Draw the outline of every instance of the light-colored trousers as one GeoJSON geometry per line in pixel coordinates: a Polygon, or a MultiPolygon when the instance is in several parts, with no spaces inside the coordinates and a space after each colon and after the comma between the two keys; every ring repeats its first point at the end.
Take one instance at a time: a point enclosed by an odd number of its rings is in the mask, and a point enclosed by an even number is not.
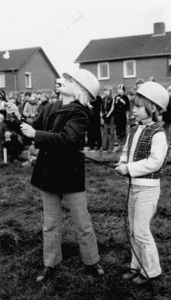
{"type": "MultiPolygon", "coordinates": [[[[87,207],[86,192],[81,192],[77,193],[67,193],[62,196],[67,200],[76,231],[83,263],[87,265],[92,265],[96,263],[100,260],[95,233],[92,226],[89,213],[87,207]]],[[[53,267],[58,264],[62,261],[61,240],[61,199],[58,195],[50,193],[43,192],[43,200],[44,222],[43,232],[44,242],[43,253],[44,265],[47,266],[53,267]]]]}
{"type": "MultiPolygon", "coordinates": [[[[150,230],[150,222],[156,210],[157,205],[160,193],[160,186],[145,186],[131,185],[129,201],[128,207],[128,211],[130,227],[131,242],[135,252],[147,273],[149,277],[155,277],[161,274],[161,270],[157,248],[154,240],[150,230]]],[[[146,276],[144,272],[132,251],[132,255],[131,268],[137,269],[141,271],[142,275],[146,276]]]]}

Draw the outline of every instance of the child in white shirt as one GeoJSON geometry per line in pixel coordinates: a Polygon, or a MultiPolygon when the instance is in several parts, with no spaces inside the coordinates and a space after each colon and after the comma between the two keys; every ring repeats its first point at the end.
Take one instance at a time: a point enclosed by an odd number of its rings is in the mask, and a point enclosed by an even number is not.
{"type": "Polygon", "coordinates": [[[136,269],[140,271],[140,274],[131,271],[123,275],[123,279],[130,280],[137,285],[144,283],[146,274],[151,278],[156,278],[161,274],[161,270],[157,248],[150,230],[150,222],[155,212],[160,194],[160,179],[163,173],[163,169],[165,165],[168,148],[167,140],[164,130],[158,120],[158,116],[161,112],[161,110],[166,110],[169,100],[168,92],[162,86],[155,82],[146,82],[140,86],[136,93],[134,100],[133,114],[135,115],[137,121],[143,124],[132,127],[131,129],[118,164],[116,168],[117,173],[124,176],[131,176],[131,182],[128,207],[128,212],[130,228],[131,243],[138,258],[138,260],[132,252],[131,269],[136,269]],[[146,272],[140,267],[139,260],[146,272]]]}

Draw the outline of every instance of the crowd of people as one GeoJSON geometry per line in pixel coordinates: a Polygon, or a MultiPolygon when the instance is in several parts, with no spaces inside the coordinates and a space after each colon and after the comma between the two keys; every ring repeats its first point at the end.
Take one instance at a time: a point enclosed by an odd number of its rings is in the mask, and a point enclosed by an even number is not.
{"type": "MultiPolygon", "coordinates": [[[[105,86],[102,94],[97,95],[96,100],[92,102],[93,112],[90,117],[89,127],[81,144],[81,150],[85,148],[89,151],[96,151],[100,150],[110,152],[122,150],[125,143],[130,128],[137,124],[135,117],[132,113],[133,101],[137,89],[144,83],[144,79],[141,78],[137,79],[134,87],[126,92],[126,88],[124,84],[119,84],[116,93],[114,93],[111,86],[105,86]]],[[[54,103],[57,101],[62,101],[59,90],[61,83],[55,81],[54,92],[50,95],[46,93],[39,92],[35,93],[27,92],[21,92],[19,96],[12,94],[6,95],[4,91],[0,89],[0,160],[3,160],[3,147],[7,148],[8,158],[11,161],[22,158],[25,159],[27,150],[35,152],[33,153],[38,153],[37,149],[34,149],[34,144],[30,144],[29,140],[20,136],[13,131],[10,124],[11,116],[6,115],[5,102],[10,101],[17,105],[23,121],[31,125],[33,121],[47,103],[54,103]],[[23,151],[23,156],[19,154],[23,151]],[[29,145],[31,149],[27,149],[29,145]]],[[[170,135],[171,113],[171,99],[167,108],[167,111],[162,113],[161,120],[167,136],[168,142],[171,141],[170,135]]],[[[30,158],[27,161],[22,163],[22,166],[30,166],[34,164],[30,158]]],[[[167,89],[171,98],[171,85],[167,89]]],[[[155,82],[154,77],[150,77],[149,80],[155,82]]]]}
{"type": "MultiPolygon", "coordinates": [[[[126,92],[126,88],[124,84],[119,84],[116,93],[112,92],[112,86],[105,86],[102,96],[98,95],[96,101],[92,104],[94,109],[94,113],[90,122],[87,139],[87,145],[89,151],[101,150],[109,152],[116,151],[121,151],[126,141],[127,136],[131,127],[137,124],[136,118],[132,112],[133,106],[133,100],[135,96],[137,90],[145,81],[141,78],[136,80],[135,86],[130,89],[126,92]]],[[[171,141],[170,133],[171,117],[171,85],[167,89],[170,96],[170,100],[168,105],[167,110],[162,112],[160,117],[167,136],[168,142],[171,141]]],[[[156,82],[153,76],[147,81],[152,82],[156,82]]]]}
{"type": "MultiPolygon", "coordinates": [[[[88,272],[97,276],[103,276],[105,272],[100,262],[100,257],[96,237],[87,207],[87,203],[85,187],[85,177],[84,154],[80,148],[80,143],[84,144],[83,140],[87,133],[87,144],[90,144],[90,149],[101,149],[111,152],[114,146],[114,127],[116,131],[118,148],[123,150],[119,162],[115,165],[117,174],[125,177],[129,180],[130,188],[128,203],[128,212],[131,243],[134,249],[130,265],[131,269],[123,275],[123,280],[131,280],[136,285],[145,284],[146,277],[157,279],[162,273],[157,247],[150,230],[150,223],[156,209],[160,194],[160,182],[167,159],[169,147],[170,107],[170,97],[171,85],[167,90],[152,78],[145,82],[143,79],[138,79],[135,86],[127,94],[124,84],[119,84],[116,95],[112,95],[112,90],[109,86],[105,87],[103,97],[99,97],[100,85],[96,77],[87,70],[81,69],[74,72],[62,74],[65,80],[63,85],[55,90],[55,94],[59,93],[60,100],[51,105],[47,95],[40,95],[41,105],[36,102],[38,95],[30,94],[31,101],[23,102],[21,107],[11,101],[7,102],[6,110],[1,116],[1,124],[6,118],[6,122],[2,127],[2,131],[6,134],[9,130],[8,138],[12,140],[12,135],[18,133],[30,141],[39,151],[33,171],[31,183],[42,191],[44,218],[43,236],[44,240],[43,249],[43,258],[44,268],[41,274],[37,277],[36,282],[42,282],[51,279],[62,260],[61,235],[61,201],[64,197],[68,203],[78,239],[83,264],[88,272]],[[14,126],[11,132],[10,123],[14,126]],[[100,134],[103,126],[102,137],[100,134]]],[[[2,108],[6,106],[2,102],[0,104],[2,108]]]]}
{"type": "Polygon", "coordinates": [[[22,122],[25,122],[31,125],[34,120],[39,114],[43,108],[48,103],[54,103],[57,101],[61,101],[60,94],[57,89],[62,85],[56,81],[54,91],[50,96],[48,93],[39,92],[35,93],[27,92],[21,92],[19,96],[11,93],[7,96],[4,90],[0,90],[0,160],[4,161],[4,165],[7,165],[8,160],[12,162],[15,160],[27,160],[21,164],[24,166],[29,166],[34,165],[38,152],[38,149],[35,150],[34,143],[25,137],[17,133],[13,130],[12,121],[14,118],[14,116],[9,115],[6,110],[6,106],[8,102],[14,103],[18,107],[20,114],[22,118],[22,122]],[[4,159],[4,148],[7,154],[4,159]]]}

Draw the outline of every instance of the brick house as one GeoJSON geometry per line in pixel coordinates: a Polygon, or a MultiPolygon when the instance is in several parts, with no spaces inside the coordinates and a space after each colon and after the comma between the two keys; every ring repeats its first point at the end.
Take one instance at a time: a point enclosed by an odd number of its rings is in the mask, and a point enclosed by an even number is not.
{"type": "Polygon", "coordinates": [[[17,94],[22,91],[26,92],[27,91],[41,91],[52,92],[54,89],[54,83],[56,78],[59,78],[58,72],[57,72],[52,64],[41,47],[35,47],[33,48],[29,48],[21,49],[6,51],[0,51],[0,89],[3,89],[7,93],[11,92],[17,94]]]}
{"type": "Polygon", "coordinates": [[[91,40],[75,61],[75,63],[80,63],[80,68],[84,68],[92,72],[99,79],[101,86],[101,91],[105,85],[109,85],[113,87],[114,93],[116,93],[118,84],[122,83],[125,84],[127,91],[134,86],[137,79],[142,77],[146,82],[152,76],[154,76],[155,80],[167,88],[171,83],[171,32],[165,32],[165,24],[163,23],[154,23],[154,33],[152,34],[133,36],[91,40]]]}

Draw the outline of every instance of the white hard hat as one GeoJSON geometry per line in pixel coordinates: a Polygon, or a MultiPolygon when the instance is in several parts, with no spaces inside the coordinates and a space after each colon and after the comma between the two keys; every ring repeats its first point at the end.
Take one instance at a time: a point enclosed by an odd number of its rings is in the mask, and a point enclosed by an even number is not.
{"type": "Polygon", "coordinates": [[[161,85],[155,82],[149,81],[144,83],[138,88],[138,89],[136,93],[140,94],[143,96],[147,98],[153,102],[166,111],[169,101],[169,94],[165,88],[161,85]]]}
{"type": "Polygon", "coordinates": [[[63,73],[63,77],[67,76],[67,75],[71,76],[74,79],[86,89],[93,97],[95,99],[98,94],[100,89],[100,85],[98,80],[97,79],[92,73],[85,69],[80,69],[71,72],[63,73]]]}

